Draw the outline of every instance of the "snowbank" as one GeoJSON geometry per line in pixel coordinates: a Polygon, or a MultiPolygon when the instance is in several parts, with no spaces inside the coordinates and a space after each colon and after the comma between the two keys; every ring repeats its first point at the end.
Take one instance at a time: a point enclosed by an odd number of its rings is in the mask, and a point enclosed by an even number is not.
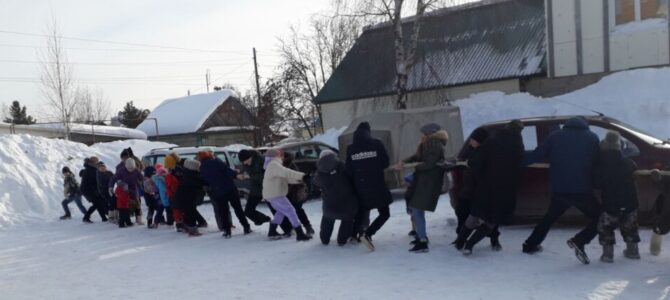
{"type": "MultiPolygon", "coordinates": [[[[70,124],[70,129],[72,133],[90,134],[94,133],[98,135],[102,135],[135,139],[147,139],[147,135],[143,132],[139,130],[128,128],[123,127],[107,126],[97,125],[75,124],[70,124]]],[[[53,129],[63,131],[63,125],[59,123],[55,123],[51,124],[39,124],[30,125],[28,126],[35,127],[53,129]]]]}
{"type": "Polygon", "coordinates": [[[325,132],[322,134],[317,135],[312,138],[312,141],[315,141],[322,142],[328,145],[337,149],[339,149],[338,141],[338,137],[345,131],[347,127],[346,126],[338,129],[334,128],[329,129],[325,132]]]}
{"type": "Polygon", "coordinates": [[[620,72],[605,77],[595,84],[571,93],[551,98],[538,98],[526,93],[519,93],[508,95],[498,92],[490,92],[473,95],[469,98],[453,102],[460,107],[463,123],[464,136],[483,123],[510,119],[543,116],[570,115],[594,115],[597,111],[646,131],[659,138],[664,139],[670,137],[670,85],[670,68],[653,69],[649,68],[620,72]]]}
{"type": "MultiPolygon", "coordinates": [[[[36,220],[52,219],[62,214],[60,203],[63,197],[61,170],[63,166],[68,166],[76,175],[81,168],[85,157],[96,156],[112,168],[120,162],[119,154],[123,148],[132,147],[137,156],[141,156],[151,148],[168,147],[172,144],[142,140],[131,140],[97,144],[90,147],[80,143],[66,141],[26,135],[0,135],[0,229],[13,224],[36,220]]],[[[79,213],[73,205],[72,210],[76,218],[79,213]]]]}

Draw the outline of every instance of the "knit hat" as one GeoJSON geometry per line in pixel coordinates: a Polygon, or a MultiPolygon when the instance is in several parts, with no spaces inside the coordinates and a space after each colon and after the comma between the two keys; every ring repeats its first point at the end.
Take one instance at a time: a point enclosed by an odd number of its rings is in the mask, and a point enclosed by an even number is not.
{"type": "Polygon", "coordinates": [[[439,125],[435,123],[430,123],[421,127],[420,130],[424,135],[431,135],[442,129],[441,128],[440,125],[439,125]]]}
{"type": "Polygon", "coordinates": [[[176,153],[172,152],[165,157],[165,159],[164,164],[165,168],[170,169],[170,170],[175,168],[179,159],[179,158],[176,153]]]}
{"type": "Polygon", "coordinates": [[[370,132],[371,131],[371,127],[369,123],[367,122],[361,122],[357,127],[356,131],[360,131],[358,130],[370,132]]]}
{"type": "Polygon", "coordinates": [[[485,128],[481,127],[474,130],[471,135],[470,138],[476,141],[480,144],[483,144],[485,140],[489,137],[489,133],[485,128]]]}
{"type": "Polygon", "coordinates": [[[134,159],[127,159],[125,162],[125,168],[130,171],[132,171],[136,169],[136,167],[137,167],[134,159]]]}
{"type": "Polygon", "coordinates": [[[62,168],[62,172],[63,174],[68,173],[72,173],[70,169],[68,169],[70,168],[66,166],[62,168]]]}
{"type": "Polygon", "coordinates": [[[246,161],[247,160],[252,157],[252,150],[244,149],[238,153],[238,159],[242,162],[246,161]]]}
{"type": "Polygon", "coordinates": [[[156,169],[154,167],[148,166],[149,167],[145,167],[144,172],[143,171],[145,177],[151,177],[156,173],[156,169]]]}
{"type": "Polygon", "coordinates": [[[281,156],[281,150],[273,148],[266,150],[265,156],[269,158],[273,158],[281,156]]]}
{"type": "Polygon", "coordinates": [[[336,155],[336,153],[334,151],[330,150],[324,150],[320,153],[319,158],[320,159],[326,156],[331,155],[336,155]]]}
{"type": "Polygon", "coordinates": [[[605,150],[621,150],[621,138],[619,133],[615,131],[608,131],[605,137],[600,143],[600,149],[604,151],[605,150]]]}
{"type": "Polygon", "coordinates": [[[201,163],[199,161],[191,159],[186,159],[184,162],[184,167],[189,170],[194,171],[199,171],[201,163]]]}
{"type": "Polygon", "coordinates": [[[167,168],[166,170],[162,165],[158,164],[157,164],[155,168],[156,170],[156,174],[161,175],[159,176],[164,176],[168,174],[167,168]]]}
{"type": "Polygon", "coordinates": [[[212,156],[211,152],[204,149],[202,150],[200,150],[197,154],[197,159],[200,161],[205,160],[211,158],[212,158],[212,156]]]}
{"type": "Polygon", "coordinates": [[[511,121],[506,125],[506,127],[514,132],[520,132],[523,130],[524,126],[522,122],[520,120],[516,119],[511,121]]]}
{"type": "Polygon", "coordinates": [[[120,155],[120,159],[121,158],[123,159],[128,157],[130,156],[128,152],[128,149],[123,149],[120,155]]]}

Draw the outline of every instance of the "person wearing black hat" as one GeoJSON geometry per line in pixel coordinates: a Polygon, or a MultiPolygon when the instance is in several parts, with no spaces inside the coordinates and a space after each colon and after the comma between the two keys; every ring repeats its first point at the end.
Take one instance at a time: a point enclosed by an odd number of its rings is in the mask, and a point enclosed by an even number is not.
{"type": "Polygon", "coordinates": [[[358,235],[361,242],[372,251],[376,250],[372,241],[372,237],[385,223],[390,217],[390,213],[389,206],[392,202],[391,194],[386,184],[384,173],[385,169],[389,167],[389,157],[383,144],[380,140],[372,138],[370,124],[367,122],[362,122],[358,126],[353,135],[353,142],[347,149],[345,166],[347,172],[354,182],[355,189],[361,205],[360,209],[355,221],[355,230],[358,235]],[[366,230],[363,226],[369,219],[369,211],[376,208],[379,214],[366,230]]]}
{"type": "Polygon", "coordinates": [[[81,195],[78,184],[74,175],[68,167],[62,167],[62,173],[64,180],[64,196],[65,198],[62,202],[62,206],[64,210],[65,214],[59,218],[62,220],[71,219],[71,214],[68,205],[74,201],[82,214],[86,214],[86,210],[82,203],[81,195]]]}
{"type": "MultiPolygon", "coordinates": [[[[480,148],[477,154],[468,161],[468,165],[473,171],[475,183],[474,197],[470,213],[459,233],[456,243],[456,247],[462,250],[464,255],[472,254],[473,247],[480,241],[497,229],[498,225],[508,220],[514,212],[524,150],[523,140],[521,134],[524,125],[519,120],[514,120],[488,138],[480,148]]],[[[500,245],[491,244],[494,250],[500,250],[500,245]]]]}
{"type": "Polygon", "coordinates": [[[104,162],[101,161],[97,163],[97,169],[96,178],[98,193],[106,203],[108,211],[108,221],[115,223],[118,219],[118,213],[116,209],[116,201],[112,195],[108,191],[108,186],[110,181],[114,174],[108,170],[104,162]]]}
{"type": "Polygon", "coordinates": [[[98,192],[97,173],[97,169],[98,157],[91,157],[84,160],[84,168],[81,183],[81,191],[83,195],[91,204],[91,206],[83,217],[83,222],[88,223],[92,223],[90,216],[97,210],[101,218],[102,222],[107,222],[107,203],[98,192]]]}

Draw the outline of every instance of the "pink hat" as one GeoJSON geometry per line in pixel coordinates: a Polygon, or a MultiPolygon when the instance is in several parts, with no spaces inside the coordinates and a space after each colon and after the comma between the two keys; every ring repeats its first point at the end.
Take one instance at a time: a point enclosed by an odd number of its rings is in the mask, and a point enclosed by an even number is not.
{"type": "Polygon", "coordinates": [[[167,168],[166,170],[163,165],[159,163],[155,165],[156,173],[159,175],[163,176],[168,174],[167,168]]]}

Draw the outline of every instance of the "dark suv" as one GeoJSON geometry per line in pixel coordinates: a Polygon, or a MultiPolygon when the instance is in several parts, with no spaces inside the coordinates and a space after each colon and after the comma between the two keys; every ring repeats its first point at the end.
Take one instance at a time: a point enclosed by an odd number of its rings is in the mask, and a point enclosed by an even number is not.
{"type": "MultiPolygon", "coordinates": [[[[604,116],[584,116],[589,121],[590,129],[602,139],[608,130],[618,131],[622,137],[623,153],[635,161],[640,171],[655,169],[670,169],[670,142],[662,140],[615,119],[604,116]]],[[[548,164],[535,164],[523,168],[521,183],[517,196],[517,202],[514,223],[527,223],[537,221],[544,215],[548,208],[550,199],[548,164]]],[[[532,151],[539,145],[554,131],[559,129],[571,116],[556,116],[521,119],[524,125],[522,135],[526,151],[532,151]]],[[[650,176],[639,174],[636,178],[640,208],[639,209],[640,224],[649,224],[655,203],[660,199],[660,191],[652,182],[650,176]]],[[[450,193],[453,200],[462,187],[461,171],[457,170],[452,173],[454,184],[450,193]]],[[[570,209],[563,217],[561,221],[571,222],[579,219],[580,213],[574,209],[570,209]]],[[[509,120],[485,124],[481,126],[492,132],[503,127],[509,120]]],[[[461,153],[468,144],[467,139],[461,153]]]]}

